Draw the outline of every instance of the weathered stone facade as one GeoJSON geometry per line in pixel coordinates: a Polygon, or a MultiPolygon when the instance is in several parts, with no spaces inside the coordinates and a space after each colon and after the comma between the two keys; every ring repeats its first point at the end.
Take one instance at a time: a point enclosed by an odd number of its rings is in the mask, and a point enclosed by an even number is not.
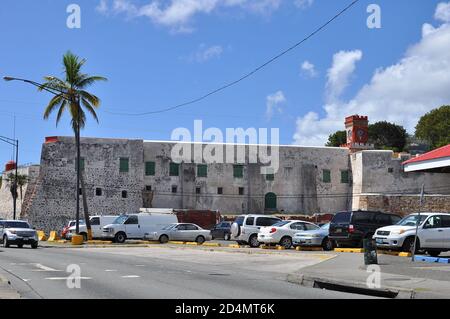
{"type": "MultiPolygon", "coordinates": [[[[199,175],[199,161],[195,154],[196,149],[202,151],[211,145],[196,143],[186,143],[192,154],[191,159],[180,163],[175,173],[171,171],[172,151],[178,142],[117,139],[82,138],[81,154],[84,161],[83,170],[90,214],[117,214],[137,211],[142,207],[219,210],[222,214],[260,213],[304,214],[329,213],[350,209],[380,209],[386,211],[405,213],[416,211],[411,195],[420,193],[421,184],[425,184],[427,193],[450,195],[450,174],[414,173],[404,173],[401,164],[405,158],[394,158],[393,153],[388,151],[364,151],[351,154],[347,148],[279,146],[279,170],[272,176],[261,174],[260,168],[266,164],[250,161],[250,151],[253,146],[245,145],[218,145],[224,147],[224,153],[230,147],[234,149],[233,161],[228,163],[206,163],[206,173],[199,175]],[[235,164],[242,164],[242,176],[235,176],[235,164]],[[244,151],[244,163],[237,160],[238,147],[244,151]]],[[[75,143],[72,137],[54,137],[43,145],[40,166],[29,167],[30,182],[26,189],[20,217],[29,220],[37,227],[46,230],[59,229],[71,219],[75,219],[76,191],[75,143]]],[[[0,191],[0,217],[9,217],[12,211],[12,201],[9,191],[4,184],[0,191]]],[[[440,211],[449,211],[449,196],[428,199],[433,210],[440,211]]],[[[84,207],[80,201],[81,215],[84,207]]]]}

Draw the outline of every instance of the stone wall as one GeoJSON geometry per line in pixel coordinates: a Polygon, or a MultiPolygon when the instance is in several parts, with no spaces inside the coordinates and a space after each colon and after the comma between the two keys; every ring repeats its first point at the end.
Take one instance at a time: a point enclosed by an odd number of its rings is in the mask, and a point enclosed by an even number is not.
{"type": "Polygon", "coordinates": [[[423,212],[450,212],[450,195],[426,195],[422,206],[420,206],[420,195],[385,195],[368,194],[364,195],[360,195],[359,198],[360,208],[363,210],[379,210],[385,212],[395,213],[403,216],[420,211],[423,212]]]}

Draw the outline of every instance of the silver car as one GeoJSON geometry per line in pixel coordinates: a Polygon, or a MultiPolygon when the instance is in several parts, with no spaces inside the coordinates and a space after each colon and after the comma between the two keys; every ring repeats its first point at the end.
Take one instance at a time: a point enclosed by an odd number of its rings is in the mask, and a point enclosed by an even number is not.
{"type": "Polygon", "coordinates": [[[145,236],[145,239],[156,240],[162,243],[166,243],[169,241],[197,242],[198,244],[202,244],[206,241],[212,240],[212,238],[210,230],[206,230],[195,224],[187,223],[176,223],[172,224],[169,224],[159,231],[151,233],[145,236]]]}
{"type": "Polygon", "coordinates": [[[334,249],[335,245],[333,241],[329,239],[328,235],[329,231],[330,222],[320,227],[319,229],[300,232],[295,234],[293,238],[293,245],[296,246],[322,247],[325,251],[329,251],[334,249]]]}
{"type": "Polygon", "coordinates": [[[0,239],[2,243],[4,248],[8,248],[11,245],[17,245],[20,249],[25,245],[30,245],[35,250],[38,246],[38,239],[37,232],[33,229],[30,226],[27,221],[13,220],[0,220],[0,239]]]}

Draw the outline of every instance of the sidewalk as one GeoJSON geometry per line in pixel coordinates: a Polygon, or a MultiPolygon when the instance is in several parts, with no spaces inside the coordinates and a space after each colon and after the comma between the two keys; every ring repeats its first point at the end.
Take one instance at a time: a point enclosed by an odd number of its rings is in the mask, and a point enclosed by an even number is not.
{"type": "Polygon", "coordinates": [[[367,280],[372,273],[367,271],[367,266],[364,265],[364,255],[360,253],[355,254],[349,253],[337,253],[336,258],[331,259],[310,267],[303,268],[298,272],[290,274],[287,279],[290,282],[310,287],[329,289],[390,298],[409,299],[426,299],[430,298],[437,299],[450,298],[450,265],[420,262],[411,262],[411,258],[385,255],[378,255],[378,265],[381,270],[381,284],[379,289],[370,289],[367,284],[367,280]]]}
{"type": "Polygon", "coordinates": [[[0,274],[0,299],[19,299],[21,298],[17,291],[13,288],[11,286],[9,282],[6,278],[1,272],[0,274]]]}

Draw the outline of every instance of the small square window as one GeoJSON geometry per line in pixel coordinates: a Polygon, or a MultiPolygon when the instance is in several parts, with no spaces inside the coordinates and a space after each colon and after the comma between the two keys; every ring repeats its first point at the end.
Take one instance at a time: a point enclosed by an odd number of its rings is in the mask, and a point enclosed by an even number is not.
{"type": "Polygon", "coordinates": [[[172,192],[173,193],[177,193],[177,186],[172,186],[172,190],[171,188],[172,192]]]}
{"type": "Polygon", "coordinates": [[[79,188],[79,195],[82,195],[83,193],[82,188],[79,188]]]}
{"type": "Polygon", "coordinates": [[[127,198],[128,196],[127,190],[126,192],[125,190],[121,192],[123,193],[121,194],[122,196],[122,198],[127,198]]]}
{"type": "Polygon", "coordinates": [[[223,188],[222,187],[218,187],[217,192],[217,194],[221,195],[222,193],[223,195],[223,188]]]}
{"type": "Polygon", "coordinates": [[[120,158],[120,170],[121,174],[122,172],[124,173],[129,172],[129,158],[120,158]]]}
{"type": "Polygon", "coordinates": [[[323,183],[330,183],[331,181],[331,171],[327,169],[323,169],[323,183]]]}
{"type": "Polygon", "coordinates": [[[95,190],[96,196],[102,196],[102,189],[100,188],[96,188],[96,192],[95,190]]]}
{"type": "Polygon", "coordinates": [[[180,164],[176,163],[171,162],[170,164],[169,171],[169,175],[172,176],[179,176],[179,165],[180,164]]]}
{"type": "Polygon", "coordinates": [[[152,162],[150,161],[145,163],[145,175],[148,176],[154,176],[155,174],[155,162],[152,162]]]}
{"type": "Polygon", "coordinates": [[[243,165],[233,165],[233,174],[234,178],[243,178],[243,165]]]}
{"type": "Polygon", "coordinates": [[[239,187],[239,191],[238,189],[239,195],[244,195],[244,187],[239,187]]]}
{"type": "Polygon", "coordinates": [[[388,173],[393,173],[394,171],[394,169],[392,168],[388,168],[388,173]]]}
{"type": "Polygon", "coordinates": [[[341,183],[349,183],[349,171],[347,170],[342,170],[341,173],[341,183]]]}
{"type": "Polygon", "coordinates": [[[146,185],[145,189],[147,190],[145,191],[152,191],[152,186],[150,185],[146,185]]]}
{"type": "Polygon", "coordinates": [[[197,177],[207,177],[207,165],[201,164],[199,165],[197,165],[197,177]]]}
{"type": "Polygon", "coordinates": [[[274,174],[266,174],[265,176],[267,181],[274,181],[274,174]]]}
{"type": "Polygon", "coordinates": [[[201,192],[201,187],[196,187],[196,194],[200,194],[201,192]]]}

